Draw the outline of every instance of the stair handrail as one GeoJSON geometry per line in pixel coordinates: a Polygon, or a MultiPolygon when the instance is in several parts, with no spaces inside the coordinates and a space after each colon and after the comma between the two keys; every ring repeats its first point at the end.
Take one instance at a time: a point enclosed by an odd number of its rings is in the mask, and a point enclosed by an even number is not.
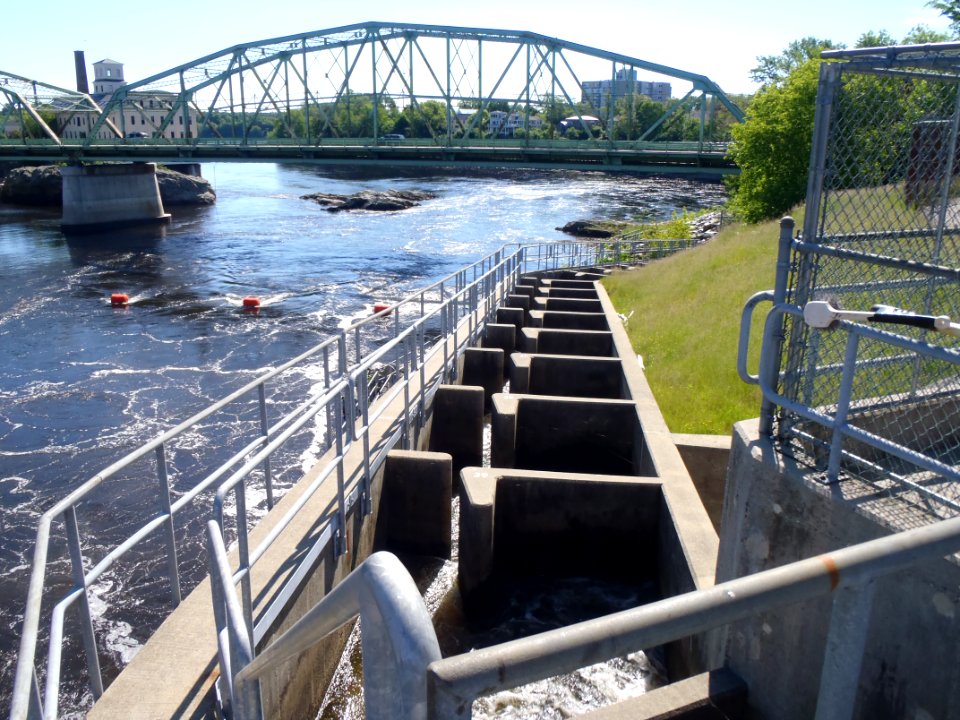
{"type": "Polygon", "coordinates": [[[234,720],[261,720],[263,716],[257,680],[284,662],[300,654],[359,616],[361,625],[365,717],[369,720],[427,720],[427,666],[441,658],[437,637],[428,611],[412,577],[395,555],[383,551],[372,554],[335,587],[297,622],[253,659],[246,625],[235,593],[223,589],[232,587],[232,577],[219,526],[212,519],[207,526],[218,627],[223,620],[231,641],[229,660],[226,676],[234,720]]]}

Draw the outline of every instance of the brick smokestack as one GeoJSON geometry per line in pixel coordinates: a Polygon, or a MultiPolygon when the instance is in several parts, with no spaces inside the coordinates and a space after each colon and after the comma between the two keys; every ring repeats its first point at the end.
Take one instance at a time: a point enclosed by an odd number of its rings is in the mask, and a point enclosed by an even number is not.
{"type": "Polygon", "coordinates": [[[74,53],[77,90],[82,93],[89,93],[89,89],[85,62],[84,51],[77,49],[74,53]]]}

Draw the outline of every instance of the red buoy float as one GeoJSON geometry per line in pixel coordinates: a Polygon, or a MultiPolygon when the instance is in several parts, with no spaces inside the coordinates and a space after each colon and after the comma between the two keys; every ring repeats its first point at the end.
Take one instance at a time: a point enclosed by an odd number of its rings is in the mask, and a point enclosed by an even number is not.
{"type": "Polygon", "coordinates": [[[376,314],[386,310],[390,310],[390,305],[386,303],[380,302],[374,303],[374,313],[376,314]]]}
{"type": "Polygon", "coordinates": [[[259,298],[252,296],[248,296],[243,298],[242,305],[245,310],[255,310],[260,308],[261,303],[259,298]]]}
{"type": "Polygon", "coordinates": [[[129,298],[127,294],[123,293],[112,293],[110,299],[112,307],[126,307],[129,302],[129,298]]]}

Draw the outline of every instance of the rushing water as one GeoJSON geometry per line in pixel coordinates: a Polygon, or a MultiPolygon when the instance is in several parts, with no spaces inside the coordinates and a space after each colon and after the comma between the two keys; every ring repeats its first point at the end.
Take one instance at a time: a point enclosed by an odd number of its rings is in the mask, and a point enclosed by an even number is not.
{"type": "MultiPolygon", "coordinates": [[[[722,202],[722,187],[684,181],[570,172],[507,172],[468,176],[438,174],[365,176],[295,166],[220,164],[203,166],[219,195],[215,207],[173,210],[173,223],[167,228],[66,240],[59,231],[59,213],[0,206],[0,617],[0,707],[7,708],[38,516],[60,498],[114,460],[273,365],[300,352],[335,332],[345,319],[368,313],[376,301],[393,301],[508,243],[562,240],[555,227],[579,218],[664,218],[679,210],[722,202]],[[369,188],[426,189],[439,197],[400,213],[331,213],[298,197],[309,192],[350,193],[369,188]],[[259,295],[264,307],[256,316],[240,310],[243,296],[259,295]],[[127,310],[109,306],[112,291],[131,296],[127,310]]],[[[110,572],[94,591],[93,608],[108,660],[120,667],[136,651],[166,603],[163,564],[135,559],[124,572],[110,572]],[[107,608],[124,606],[122,617],[107,608]]],[[[104,493],[83,518],[86,557],[95,559],[133,527],[148,493],[153,469],[144,464],[141,474],[104,493]]],[[[170,460],[174,487],[191,477],[189,470],[201,455],[216,455],[216,448],[198,440],[195,447],[181,446],[170,460]]],[[[65,560],[48,571],[54,584],[67,587],[70,568],[65,560]]],[[[74,671],[78,681],[63,703],[83,703],[82,673],[74,671]]],[[[203,572],[203,555],[183,561],[194,575],[203,572]]],[[[234,431],[227,421],[213,431],[228,439],[234,431]]],[[[281,488],[294,480],[294,470],[280,476],[281,488]]],[[[200,522],[180,530],[199,533],[200,522]]]]}

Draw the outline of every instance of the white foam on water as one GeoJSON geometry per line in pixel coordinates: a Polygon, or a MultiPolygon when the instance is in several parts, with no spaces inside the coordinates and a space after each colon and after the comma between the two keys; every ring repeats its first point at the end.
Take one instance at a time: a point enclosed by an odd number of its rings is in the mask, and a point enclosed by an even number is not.
{"type": "Polygon", "coordinates": [[[478,719],[495,718],[502,720],[541,720],[573,717],[601,707],[641,695],[659,684],[653,681],[653,671],[644,653],[638,652],[626,656],[582,668],[572,673],[551,678],[478,698],[473,704],[473,717],[478,719]]]}
{"type": "MultiPolygon", "coordinates": [[[[119,581],[111,570],[103,574],[89,589],[88,601],[97,637],[101,639],[102,646],[109,652],[119,667],[125,667],[139,652],[143,647],[141,643],[131,636],[132,626],[126,622],[108,618],[107,613],[112,603],[110,596],[120,591],[119,581]]],[[[128,598],[125,602],[125,608],[139,604],[138,600],[128,598]]]]}

